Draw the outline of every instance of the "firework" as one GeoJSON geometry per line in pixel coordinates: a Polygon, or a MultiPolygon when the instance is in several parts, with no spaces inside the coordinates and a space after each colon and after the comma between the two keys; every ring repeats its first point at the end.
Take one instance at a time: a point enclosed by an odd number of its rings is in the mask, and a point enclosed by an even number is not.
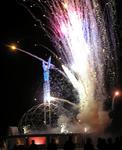
{"type": "Polygon", "coordinates": [[[58,56],[61,58],[62,68],[74,87],[78,91],[79,97],[79,103],[82,111],[84,110],[85,114],[88,110],[92,110],[90,108],[91,103],[95,100],[104,100],[106,97],[106,76],[108,77],[108,81],[113,83],[115,77],[116,51],[115,53],[116,46],[115,33],[113,32],[114,26],[114,2],[109,2],[104,5],[104,9],[97,0],[44,0],[46,1],[40,0],[32,0],[28,1],[24,0],[24,5],[31,14],[34,19],[39,22],[41,26],[55,45],[57,52],[58,56]],[[40,11],[40,17],[38,12],[38,11],[40,11]]]}

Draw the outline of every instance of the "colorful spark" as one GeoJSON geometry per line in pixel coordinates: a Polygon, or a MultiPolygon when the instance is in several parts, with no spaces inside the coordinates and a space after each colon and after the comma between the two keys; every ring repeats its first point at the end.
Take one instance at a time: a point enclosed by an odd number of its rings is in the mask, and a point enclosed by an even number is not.
{"type": "Polygon", "coordinates": [[[61,59],[62,63],[62,67],[65,73],[71,82],[78,92],[79,96],[79,104],[81,108],[81,112],[85,113],[93,109],[93,104],[97,100],[105,100],[107,94],[106,89],[106,75],[109,82],[113,82],[115,78],[116,70],[115,71],[116,65],[116,44],[115,33],[113,32],[114,26],[114,17],[113,13],[114,7],[114,3],[110,1],[106,4],[103,10],[98,0],[44,0],[46,1],[40,0],[31,0],[31,4],[32,3],[36,4],[33,7],[44,10],[40,12],[44,13],[43,15],[42,21],[37,14],[32,13],[31,8],[27,8],[31,13],[34,19],[40,23],[42,28],[46,31],[50,38],[55,44],[58,55],[61,59]],[[50,24],[50,25],[45,26],[43,20],[47,20],[50,24]]]}

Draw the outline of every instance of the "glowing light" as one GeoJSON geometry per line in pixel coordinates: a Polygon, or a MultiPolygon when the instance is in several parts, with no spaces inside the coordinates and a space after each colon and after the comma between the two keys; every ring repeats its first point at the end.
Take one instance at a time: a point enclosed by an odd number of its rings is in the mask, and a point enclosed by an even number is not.
{"type": "Polygon", "coordinates": [[[116,99],[119,95],[120,97],[120,91],[115,91],[112,101],[112,110],[114,110],[114,108],[115,106],[114,107],[116,99]]]}
{"type": "Polygon", "coordinates": [[[63,3],[64,8],[67,9],[68,8],[68,4],[67,3],[63,3]]]}
{"type": "Polygon", "coordinates": [[[43,145],[46,144],[46,137],[29,137],[29,144],[33,143],[32,142],[33,139],[35,143],[35,144],[39,145],[43,145]]]}
{"type": "Polygon", "coordinates": [[[30,131],[30,125],[27,125],[23,127],[24,134],[28,134],[30,131]]]}
{"type": "Polygon", "coordinates": [[[61,131],[59,132],[64,133],[65,133],[65,134],[69,132],[66,127],[66,124],[62,124],[61,127],[61,131]]]}
{"type": "Polygon", "coordinates": [[[86,126],[84,129],[85,134],[86,132],[87,134],[88,129],[86,126]]]}
{"type": "Polygon", "coordinates": [[[117,91],[115,92],[115,96],[119,96],[121,94],[119,93],[121,92],[117,91]]]}
{"type": "Polygon", "coordinates": [[[49,104],[51,101],[50,93],[48,94],[47,92],[47,96],[46,99],[49,104]]]}
{"type": "Polygon", "coordinates": [[[11,46],[9,47],[14,51],[17,49],[15,45],[13,45],[11,46]]]}

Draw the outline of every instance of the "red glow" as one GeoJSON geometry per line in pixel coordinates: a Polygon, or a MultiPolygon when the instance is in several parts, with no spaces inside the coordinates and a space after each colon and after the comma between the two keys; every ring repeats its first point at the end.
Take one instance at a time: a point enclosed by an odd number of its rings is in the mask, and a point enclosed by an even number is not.
{"type": "Polygon", "coordinates": [[[46,137],[29,137],[29,144],[33,143],[32,142],[33,139],[35,142],[35,144],[40,145],[46,144],[46,137]]]}

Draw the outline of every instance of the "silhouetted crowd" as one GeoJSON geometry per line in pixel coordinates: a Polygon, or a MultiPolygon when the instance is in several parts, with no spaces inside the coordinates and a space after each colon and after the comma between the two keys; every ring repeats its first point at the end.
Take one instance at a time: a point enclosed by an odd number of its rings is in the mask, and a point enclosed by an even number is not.
{"type": "MultiPolygon", "coordinates": [[[[106,139],[104,138],[98,138],[96,144],[93,144],[92,138],[86,138],[85,144],[82,147],[81,145],[81,150],[121,150],[122,148],[122,136],[120,136],[113,139],[110,137],[106,139]]],[[[32,143],[27,147],[26,148],[24,147],[19,146],[15,145],[16,146],[12,149],[10,150],[45,150],[45,147],[44,149],[39,147],[40,146],[36,145],[34,140],[32,140],[32,143]]],[[[74,144],[72,136],[69,136],[68,140],[64,143],[63,148],[60,148],[60,150],[77,150],[75,143],[74,144]]],[[[55,139],[52,139],[50,143],[48,144],[46,149],[49,150],[57,150],[59,149],[57,143],[56,145],[55,139]]],[[[6,145],[4,141],[2,140],[0,140],[0,150],[9,150],[6,145]]],[[[80,148],[78,149],[80,150],[80,148]]]]}
{"type": "Polygon", "coordinates": [[[113,140],[111,137],[106,139],[102,138],[98,138],[96,148],[98,150],[121,150],[122,148],[122,136],[118,137],[117,137],[113,140]]]}

